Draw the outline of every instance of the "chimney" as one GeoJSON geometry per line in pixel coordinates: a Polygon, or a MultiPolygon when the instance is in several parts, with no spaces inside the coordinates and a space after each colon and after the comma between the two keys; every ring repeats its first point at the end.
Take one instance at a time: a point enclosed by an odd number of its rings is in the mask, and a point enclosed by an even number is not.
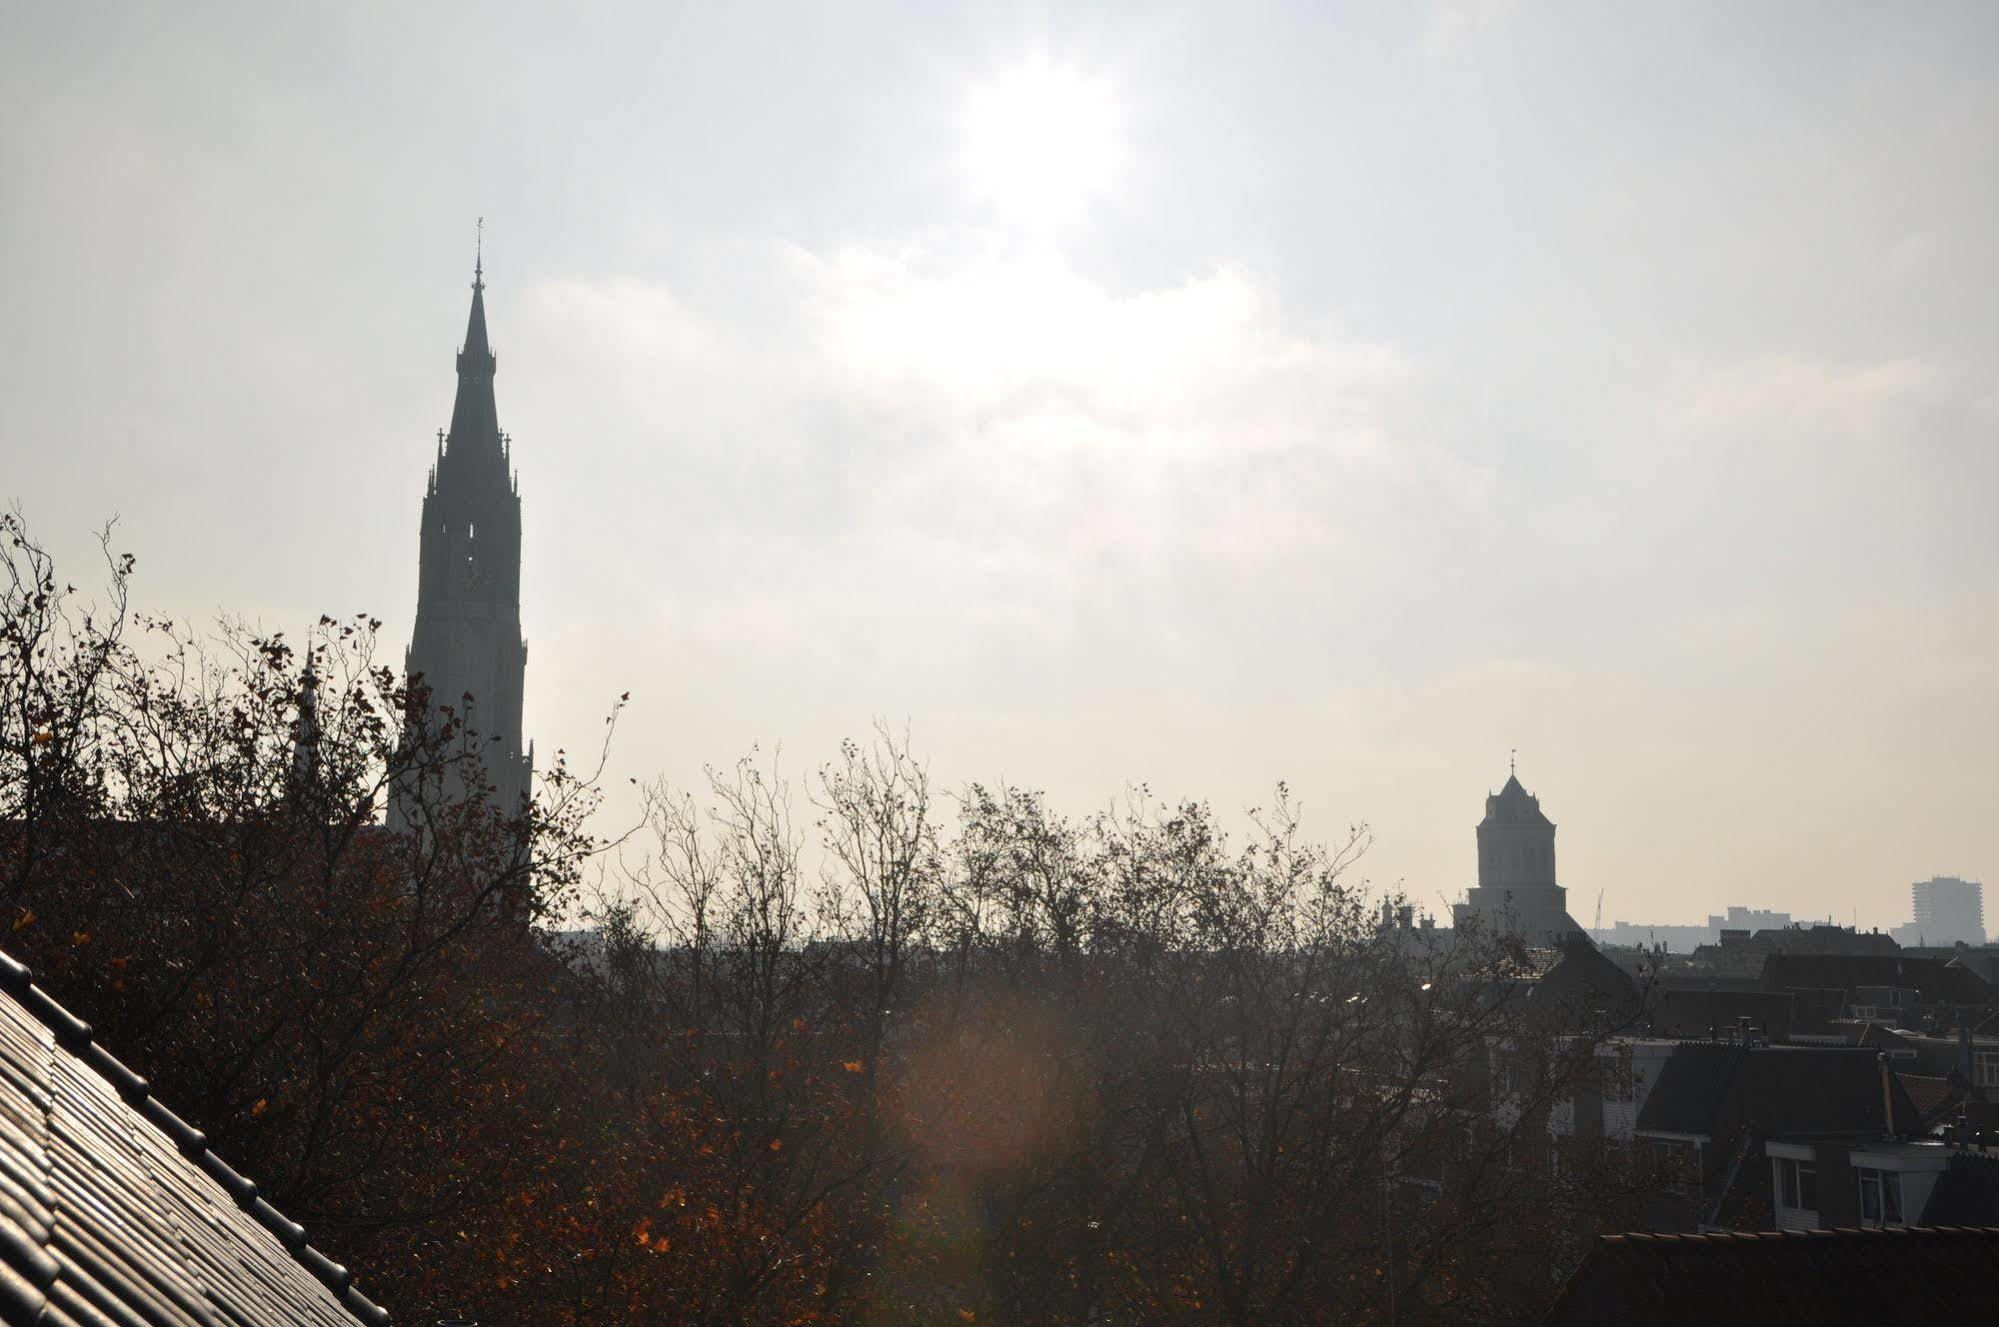
{"type": "Polygon", "coordinates": [[[1888,1054],[1884,1051],[1877,1054],[1877,1061],[1881,1083],[1884,1114],[1884,1137],[1892,1142],[1896,1136],[1894,1121],[1891,1085],[1891,1073],[1888,1054]]]}

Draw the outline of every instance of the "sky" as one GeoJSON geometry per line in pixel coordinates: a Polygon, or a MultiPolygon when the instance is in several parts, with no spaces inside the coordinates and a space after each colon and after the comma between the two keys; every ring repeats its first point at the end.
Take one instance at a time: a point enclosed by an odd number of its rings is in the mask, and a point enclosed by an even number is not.
{"type": "Polygon", "coordinates": [[[0,491],[83,580],[101,521],[139,558],[142,605],[190,621],[230,613],[295,635],[321,613],[374,612],[398,660],[414,609],[418,510],[462,335],[480,216],[499,400],[523,491],[527,727],[541,748],[589,749],[625,690],[610,774],[687,786],[754,747],[802,777],[879,718],[907,729],[940,786],[1011,780],[1085,815],[1137,785],[1239,814],[1286,781],[1319,836],[1365,822],[1376,840],[1356,871],[1437,911],[1475,880],[1472,829],[1517,748],[1520,776],[1559,825],[1560,872],[1577,918],[1689,923],[1738,903],[1884,928],[1909,919],[1909,883],[1941,872],[1999,883],[1999,388],[1991,371],[1999,345],[1999,9],[1987,4],[1077,4],[125,6],[75,1],[15,9],[0,62],[0,491]]]}

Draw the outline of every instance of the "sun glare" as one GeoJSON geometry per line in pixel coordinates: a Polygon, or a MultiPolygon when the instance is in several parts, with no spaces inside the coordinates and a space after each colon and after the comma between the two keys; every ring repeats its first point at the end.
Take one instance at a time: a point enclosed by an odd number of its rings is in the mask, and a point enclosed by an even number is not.
{"type": "Polygon", "coordinates": [[[962,113],[959,164],[968,196],[1005,222],[1038,231],[1053,230],[1073,222],[1114,186],[1124,158],[1121,109],[1108,79],[1040,58],[1008,68],[970,90],[962,113]]]}

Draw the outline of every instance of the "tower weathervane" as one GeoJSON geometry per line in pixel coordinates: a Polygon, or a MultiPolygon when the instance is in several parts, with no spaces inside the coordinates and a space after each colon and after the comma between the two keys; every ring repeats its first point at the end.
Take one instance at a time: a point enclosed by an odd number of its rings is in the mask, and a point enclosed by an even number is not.
{"type": "Polygon", "coordinates": [[[475,286],[482,286],[483,268],[483,215],[477,218],[475,245],[475,286]]]}

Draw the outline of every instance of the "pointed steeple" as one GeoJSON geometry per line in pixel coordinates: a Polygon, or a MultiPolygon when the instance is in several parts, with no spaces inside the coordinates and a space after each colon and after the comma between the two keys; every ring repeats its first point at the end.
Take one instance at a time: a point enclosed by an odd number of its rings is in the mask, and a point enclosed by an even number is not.
{"type": "Polygon", "coordinates": [[[449,432],[447,451],[461,449],[481,457],[500,454],[500,439],[493,385],[496,362],[489,343],[483,297],[483,217],[475,257],[473,292],[464,344],[457,356],[458,385],[449,432]]]}
{"type": "MultiPolygon", "coordinates": [[[[462,353],[463,357],[481,356],[486,362],[491,360],[483,301],[483,272],[475,266],[475,281],[473,285],[473,295],[462,353]]],[[[460,372],[465,372],[465,365],[461,362],[460,372]]],[[[481,361],[474,358],[475,367],[481,361]]],[[[487,371],[492,371],[488,362],[487,371]]]]}

